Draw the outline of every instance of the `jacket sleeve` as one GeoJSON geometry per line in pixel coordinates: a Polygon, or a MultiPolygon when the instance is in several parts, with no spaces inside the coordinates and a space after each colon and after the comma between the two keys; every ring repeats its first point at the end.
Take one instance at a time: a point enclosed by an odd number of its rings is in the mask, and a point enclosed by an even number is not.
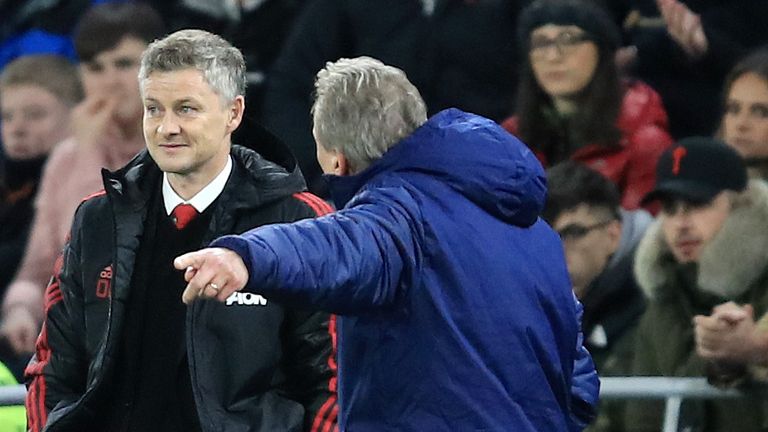
{"type": "MultiPolygon", "coordinates": [[[[595,418],[597,414],[597,408],[600,384],[599,379],[592,357],[583,344],[583,333],[579,329],[576,347],[576,353],[574,361],[573,376],[571,392],[572,398],[572,408],[571,415],[572,425],[571,430],[575,432],[581,431],[589,425],[595,418]]],[[[574,300],[576,304],[579,326],[580,328],[583,312],[583,307],[574,294],[574,300]]]]}
{"type": "MultiPolygon", "coordinates": [[[[648,125],[638,129],[631,138],[634,149],[625,180],[626,184],[623,191],[621,202],[623,208],[632,209],[641,208],[640,204],[645,195],[653,189],[656,179],[656,165],[662,153],[674,142],[668,131],[656,125],[648,125]]],[[[645,208],[653,214],[657,213],[657,208],[650,205],[645,208]]]]}
{"type": "MultiPolygon", "coordinates": [[[[627,131],[627,138],[630,151],[630,157],[620,187],[622,191],[621,204],[623,208],[632,209],[639,208],[642,200],[646,194],[652,190],[655,184],[655,175],[657,161],[662,153],[674,142],[669,132],[668,117],[660,95],[646,84],[639,81],[632,81],[629,85],[624,97],[622,111],[634,113],[623,117],[620,122],[620,128],[627,131]]],[[[658,213],[656,203],[651,203],[645,207],[653,214],[658,213]]]]}
{"type": "Polygon", "coordinates": [[[226,236],[214,241],[211,246],[232,249],[242,257],[249,271],[249,279],[246,289],[292,305],[316,307],[330,312],[352,314],[391,304],[398,294],[402,278],[415,277],[418,244],[421,228],[418,208],[410,194],[399,186],[361,193],[346,209],[320,218],[257,228],[240,236],[226,236]]]}
{"type": "Polygon", "coordinates": [[[79,234],[80,218],[76,216],[70,239],[67,243],[62,254],[57,261],[53,277],[45,292],[45,315],[43,327],[36,343],[36,351],[25,371],[25,375],[28,391],[26,402],[28,425],[30,431],[39,432],[45,427],[50,411],[60,403],[72,403],[82,396],[85,388],[88,364],[85,353],[84,338],[85,333],[84,316],[84,308],[81,284],[79,280],[80,270],[79,249],[80,245],[79,234]]]}
{"type": "Polygon", "coordinates": [[[323,312],[312,312],[293,309],[286,314],[283,363],[287,380],[282,389],[287,398],[300,402],[305,408],[305,425],[304,430],[313,432],[330,431],[337,423],[338,406],[337,402],[336,317],[323,312]]]}
{"type": "MultiPolygon", "coordinates": [[[[286,381],[282,386],[281,390],[286,398],[300,402],[305,407],[304,430],[312,432],[331,431],[336,427],[338,411],[337,396],[336,331],[336,317],[325,312],[312,311],[297,309],[287,309],[282,331],[283,355],[282,364],[285,371],[286,381]]],[[[294,206],[299,212],[284,220],[294,221],[322,216],[330,213],[334,210],[324,201],[311,193],[302,192],[294,194],[293,198],[303,203],[303,206],[294,206]]]]}

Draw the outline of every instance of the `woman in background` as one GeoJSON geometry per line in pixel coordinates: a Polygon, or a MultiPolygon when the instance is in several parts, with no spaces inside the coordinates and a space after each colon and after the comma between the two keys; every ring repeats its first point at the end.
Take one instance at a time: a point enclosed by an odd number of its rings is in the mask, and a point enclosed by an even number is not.
{"type": "Polygon", "coordinates": [[[638,208],[644,195],[651,190],[655,180],[655,166],[659,156],[672,142],[668,129],[666,112],[657,93],[641,81],[620,81],[614,57],[620,43],[620,32],[605,11],[593,3],[580,0],[536,0],[522,12],[518,25],[518,42],[522,51],[516,115],[506,120],[502,125],[530,146],[545,167],[569,159],[585,163],[614,182],[621,192],[621,205],[628,210],[638,208]]]}
{"type": "Polygon", "coordinates": [[[736,150],[746,161],[750,177],[768,179],[768,48],[761,48],[740,61],[732,70],[726,79],[724,87],[724,111],[721,122],[720,136],[725,142],[736,150]]]}

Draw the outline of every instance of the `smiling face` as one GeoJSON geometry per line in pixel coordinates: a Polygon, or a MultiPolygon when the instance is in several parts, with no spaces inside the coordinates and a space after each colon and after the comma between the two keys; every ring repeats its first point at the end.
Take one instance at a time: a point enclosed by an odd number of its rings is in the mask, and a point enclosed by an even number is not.
{"type": "Polygon", "coordinates": [[[599,51],[597,45],[589,39],[584,31],[576,26],[571,25],[567,26],[548,24],[533,30],[530,37],[529,57],[532,69],[537,82],[545,92],[554,99],[562,98],[566,99],[574,97],[584,90],[591,81],[597,67],[599,59],[599,51]]]}
{"type": "Polygon", "coordinates": [[[768,81],[753,73],[746,73],[733,81],[727,95],[725,111],[723,118],[723,140],[735,149],[745,158],[768,158],[768,81]]]}
{"type": "Polygon", "coordinates": [[[169,178],[181,178],[185,177],[199,179],[204,185],[215,177],[225,165],[230,151],[232,133],[240,123],[244,108],[244,97],[238,96],[232,101],[225,103],[222,99],[205,80],[202,73],[195,69],[184,69],[179,71],[151,73],[142,83],[144,110],[144,134],[149,153],[163,172],[169,173],[169,178]]]}
{"type": "Polygon", "coordinates": [[[11,160],[26,160],[36,158],[47,154],[53,146],[67,137],[69,130],[69,114],[70,108],[53,94],[42,87],[31,85],[13,85],[2,89],[2,97],[0,97],[0,112],[2,116],[2,142],[5,153],[11,160]]]}

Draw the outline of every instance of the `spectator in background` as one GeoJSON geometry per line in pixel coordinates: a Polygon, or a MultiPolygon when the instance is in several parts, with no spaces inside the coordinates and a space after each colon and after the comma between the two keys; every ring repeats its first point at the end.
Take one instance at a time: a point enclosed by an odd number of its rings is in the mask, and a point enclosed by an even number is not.
{"type": "Polygon", "coordinates": [[[33,201],[42,173],[43,165],[54,146],[69,136],[69,112],[82,98],[82,89],[76,67],[64,57],[49,55],[31,55],[18,58],[5,67],[0,75],[0,129],[2,133],[2,143],[7,157],[4,161],[4,176],[0,182],[0,296],[4,293],[15,272],[23,253],[34,212],[33,201]]]}
{"type": "Polygon", "coordinates": [[[199,30],[184,30],[152,43],[142,55],[139,76],[145,112],[143,122],[147,149],[119,170],[104,173],[103,191],[86,199],[77,209],[70,237],[46,295],[46,317],[35,355],[26,371],[28,386],[27,409],[30,431],[53,430],[79,432],[123,431],[134,432],[243,431],[256,432],[331,431],[335,425],[335,360],[328,314],[287,308],[269,299],[233,297],[226,305],[203,301],[187,309],[180,299],[186,281],[173,267],[173,258],[224,234],[239,233],[257,226],[311,217],[331,209],[318,198],[302,192],[305,186],[295,162],[283,167],[266,160],[250,149],[231,144],[231,133],[240,125],[245,105],[245,63],[240,52],[218,36],[199,30]]]}
{"type": "MultiPolygon", "coordinates": [[[[638,247],[635,262],[636,279],[648,298],[648,305],[637,330],[633,374],[644,376],[704,376],[707,371],[705,359],[697,353],[693,322],[695,317],[709,316],[715,307],[731,301],[740,304],[750,304],[757,314],[761,315],[768,310],[768,232],[764,227],[768,214],[768,186],[761,180],[748,181],[743,161],[736,151],[714,138],[694,138],[683,139],[663,154],[659,162],[656,187],[646,199],[660,199],[662,206],[658,221],[649,229],[638,247]]],[[[720,432],[740,431],[751,432],[762,431],[767,420],[763,398],[755,396],[736,400],[684,400],[680,429],[720,432]]],[[[663,401],[632,401],[627,404],[625,423],[628,431],[660,431],[663,414],[663,401]]]]}
{"type": "Polygon", "coordinates": [[[309,111],[312,104],[314,75],[329,61],[362,55],[372,56],[404,70],[423,95],[430,115],[448,107],[456,107],[499,121],[510,112],[514,96],[516,55],[514,46],[516,19],[525,1],[467,0],[312,0],[307,2],[269,76],[263,109],[265,124],[289,145],[298,158],[311,192],[327,195],[327,187],[321,176],[322,172],[315,158],[315,144],[312,138],[309,111]]]}
{"type": "Polygon", "coordinates": [[[667,118],[659,97],[650,87],[638,81],[620,81],[614,59],[620,40],[619,32],[605,11],[590,2],[581,0],[537,0],[523,12],[517,27],[521,61],[516,115],[502,123],[506,129],[519,137],[532,148],[545,166],[571,159],[587,164],[615,183],[621,192],[621,206],[627,209],[638,209],[642,197],[653,187],[655,163],[662,151],[673,141],[667,132],[667,118]]]}
{"type": "MultiPolygon", "coordinates": [[[[710,362],[708,373],[711,382],[723,386],[732,386],[751,381],[768,382],[768,315],[764,315],[756,324],[755,305],[729,302],[715,307],[711,315],[700,315],[695,318],[697,347],[699,355],[710,362]]],[[[762,48],[743,59],[736,65],[727,78],[724,91],[725,107],[720,132],[722,138],[745,158],[750,178],[768,179],[768,48],[762,48]]]]}
{"type": "MultiPolygon", "coordinates": [[[[18,58],[5,67],[0,77],[0,128],[6,157],[3,161],[3,176],[0,180],[0,298],[16,272],[24,252],[34,214],[34,202],[46,158],[54,146],[69,136],[69,112],[82,98],[82,89],[76,67],[65,58],[51,55],[33,55],[18,58]]],[[[18,378],[27,359],[18,359],[5,349],[0,349],[0,361],[5,361],[18,378]]],[[[5,348],[7,341],[3,340],[0,344],[5,348]]]]}
{"type": "Polygon", "coordinates": [[[768,42],[768,30],[764,17],[768,15],[768,2],[751,0],[626,0],[622,1],[604,0],[609,6],[621,10],[628,45],[621,50],[620,60],[632,74],[646,82],[659,92],[669,115],[671,135],[676,139],[696,135],[710,135],[715,132],[721,112],[721,91],[725,77],[736,62],[754,49],[768,42]]]}
{"type": "Polygon", "coordinates": [[[417,89],[400,70],[365,56],[327,64],[317,75],[317,99],[312,109],[318,161],[328,175],[339,212],[318,219],[263,227],[239,236],[221,237],[208,249],[180,256],[174,264],[186,273],[185,302],[213,297],[222,302],[243,288],[276,301],[339,312],[339,428],[343,430],[467,431],[471,430],[578,431],[592,418],[598,383],[590,355],[582,348],[579,322],[580,308],[570,288],[559,238],[539,217],[546,194],[544,171],[530,151],[493,121],[452,108],[427,119],[425,105],[417,89]]]}
{"type": "MultiPolygon", "coordinates": [[[[585,337],[585,346],[593,357],[598,373],[602,376],[624,376],[629,374],[635,341],[635,329],[645,306],[645,301],[632,272],[636,247],[653,218],[644,210],[621,210],[619,193],[613,183],[593,169],[574,161],[566,161],[547,169],[548,195],[543,217],[559,234],[563,243],[568,270],[574,290],[584,307],[582,326],[585,337]]],[[[620,404],[603,404],[593,430],[608,431],[623,431],[620,404]]]]}
{"type": "Polygon", "coordinates": [[[149,42],[163,35],[163,25],[157,13],[147,5],[140,3],[103,3],[89,10],[80,21],[75,37],[75,45],[81,61],[79,68],[86,98],[72,111],[71,137],[55,148],[46,164],[36,203],[36,213],[22,265],[3,300],[1,334],[8,338],[18,353],[31,353],[39,330],[43,312],[43,292],[52,272],[54,263],[61,250],[68,235],[75,209],[84,197],[102,188],[101,168],[115,169],[126,163],[145,146],[141,128],[142,107],[137,78],[140,55],[149,42]]]}
{"type": "Polygon", "coordinates": [[[726,79],[724,89],[724,110],[719,135],[726,143],[736,149],[745,160],[750,178],[757,178],[768,179],[768,48],[762,48],[743,59],[735,66],[726,79]]]}

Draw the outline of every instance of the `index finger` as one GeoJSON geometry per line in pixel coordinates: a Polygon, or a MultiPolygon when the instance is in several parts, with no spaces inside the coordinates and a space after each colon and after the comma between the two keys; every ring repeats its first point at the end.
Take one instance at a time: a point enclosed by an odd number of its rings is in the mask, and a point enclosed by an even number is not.
{"type": "Polygon", "coordinates": [[[193,252],[190,252],[179,256],[174,259],[174,267],[179,270],[185,270],[189,271],[190,267],[195,270],[199,268],[203,264],[204,260],[204,251],[197,251],[193,252]]]}

